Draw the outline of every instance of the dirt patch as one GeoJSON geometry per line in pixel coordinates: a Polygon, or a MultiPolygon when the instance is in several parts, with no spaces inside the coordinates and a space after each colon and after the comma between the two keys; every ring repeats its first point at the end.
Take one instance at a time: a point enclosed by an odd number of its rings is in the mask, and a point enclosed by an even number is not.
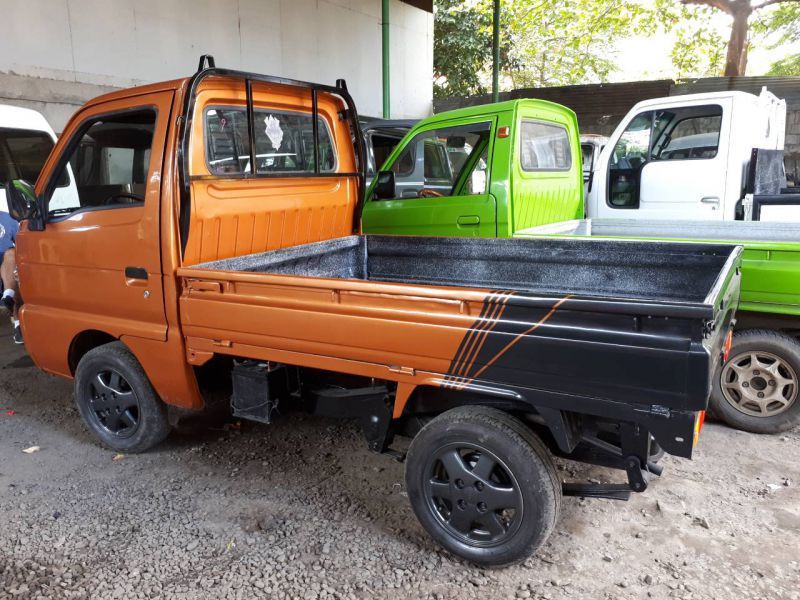
{"type": "MultiPolygon", "coordinates": [[[[114,460],[115,454],[97,446],[80,424],[70,384],[37,371],[3,329],[0,344],[0,432],[0,598],[374,598],[679,598],[683,599],[800,598],[800,431],[772,437],[744,434],[710,423],[703,432],[695,461],[665,457],[665,475],[627,503],[567,498],[554,535],[538,555],[520,566],[503,570],[478,570],[445,554],[428,538],[415,519],[405,496],[402,465],[367,451],[357,425],[318,418],[283,417],[270,426],[244,424],[240,431],[198,427],[172,436],[158,451],[114,460]],[[29,455],[22,450],[35,444],[42,449],[29,455]]],[[[563,477],[620,478],[618,473],[561,462],[563,477]]]]}

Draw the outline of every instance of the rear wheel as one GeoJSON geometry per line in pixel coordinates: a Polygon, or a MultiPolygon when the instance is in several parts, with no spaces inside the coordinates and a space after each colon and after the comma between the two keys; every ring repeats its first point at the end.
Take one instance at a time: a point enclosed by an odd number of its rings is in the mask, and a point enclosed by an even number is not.
{"type": "Polygon", "coordinates": [[[138,361],[121,342],[113,342],[90,350],[80,359],[75,376],[75,396],[77,407],[86,426],[104,445],[116,451],[133,453],[147,450],[164,440],[170,431],[166,407],[157,396],[138,361]]]}
{"type": "Polygon", "coordinates": [[[561,503],[561,486],[551,456],[541,441],[519,420],[501,411],[482,407],[460,407],[442,414],[425,426],[412,442],[407,458],[406,480],[412,508],[423,526],[433,538],[453,554],[483,566],[500,566],[522,561],[538,549],[549,536],[557,520],[561,503]]]}
{"type": "Polygon", "coordinates": [[[795,338],[779,332],[768,330],[747,330],[735,333],[729,359],[715,374],[710,405],[715,415],[734,428],[757,433],[776,433],[788,430],[800,422],[800,344],[795,338]]]}

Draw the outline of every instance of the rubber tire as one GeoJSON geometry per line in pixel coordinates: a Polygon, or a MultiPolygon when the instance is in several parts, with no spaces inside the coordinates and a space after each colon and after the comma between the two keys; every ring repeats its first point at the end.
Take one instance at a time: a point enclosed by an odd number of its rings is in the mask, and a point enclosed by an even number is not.
{"type": "MultiPolygon", "coordinates": [[[[714,416],[733,428],[758,434],[774,434],[786,431],[800,424],[800,398],[796,399],[793,405],[786,411],[770,417],[756,417],[742,413],[730,404],[724,397],[721,386],[722,365],[715,370],[709,406],[714,416]]],[[[773,330],[754,329],[735,331],[729,357],[734,357],[746,350],[762,350],[779,356],[792,367],[800,378],[800,342],[792,336],[773,330]]]]}
{"type": "Polygon", "coordinates": [[[453,409],[441,414],[424,427],[412,441],[407,455],[405,476],[411,506],[424,529],[442,546],[451,553],[483,567],[499,567],[521,562],[530,556],[547,540],[555,526],[561,509],[562,489],[551,455],[540,439],[520,420],[504,412],[489,407],[467,406],[453,409]],[[430,511],[423,493],[424,469],[428,457],[444,444],[459,441],[482,445],[503,460],[513,472],[518,482],[526,484],[521,490],[525,508],[520,528],[513,537],[502,545],[486,548],[471,546],[451,536],[430,511]]]}
{"type": "Polygon", "coordinates": [[[76,404],[85,426],[104,446],[118,452],[131,453],[143,452],[163,442],[171,431],[166,407],[158,397],[139,362],[122,342],[112,342],[95,348],[86,353],[80,360],[76,370],[74,387],[76,404]],[[119,371],[134,391],[139,401],[139,425],[137,430],[130,438],[117,438],[101,428],[89,417],[89,408],[83,397],[82,390],[89,379],[93,378],[98,371],[110,367],[119,371]]]}

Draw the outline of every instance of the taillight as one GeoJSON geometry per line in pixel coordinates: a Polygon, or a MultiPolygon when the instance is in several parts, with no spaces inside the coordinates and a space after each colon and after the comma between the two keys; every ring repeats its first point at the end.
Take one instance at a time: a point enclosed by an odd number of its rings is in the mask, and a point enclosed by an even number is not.
{"type": "Polygon", "coordinates": [[[733,332],[731,329],[728,333],[725,339],[723,351],[723,362],[727,362],[729,357],[732,345],[733,339],[733,332]]]}
{"type": "Polygon", "coordinates": [[[706,413],[706,411],[699,411],[696,415],[694,430],[693,445],[694,446],[698,445],[699,437],[700,433],[703,427],[706,413]]]}

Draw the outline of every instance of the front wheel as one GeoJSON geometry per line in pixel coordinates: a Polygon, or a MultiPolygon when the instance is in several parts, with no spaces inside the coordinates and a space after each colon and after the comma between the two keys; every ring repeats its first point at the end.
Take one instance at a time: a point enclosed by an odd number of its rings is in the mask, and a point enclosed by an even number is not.
{"type": "Polygon", "coordinates": [[[728,361],[715,373],[710,405],[715,415],[734,428],[756,433],[778,433],[800,424],[800,344],[795,338],[779,332],[770,330],[747,330],[735,333],[728,361]]]}
{"type": "Polygon", "coordinates": [[[82,419],[89,430],[104,445],[119,452],[142,452],[156,445],[165,439],[170,431],[170,427],[166,407],[158,398],[140,364],[123,343],[113,342],[90,350],[80,359],[75,376],[75,400],[82,419]]]}
{"type": "Polygon", "coordinates": [[[441,414],[422,429],[412,442],[407,456],[406,481],[412,507],[421,524],[434,539],[454,554],[482,566],[500,566],[520,562],[535,552],[550,535],[558,518],[562,498],[561,487],[551,456],[541,441],[520,420],[498,410],[482,407],[460,407],[441,414]]]}

